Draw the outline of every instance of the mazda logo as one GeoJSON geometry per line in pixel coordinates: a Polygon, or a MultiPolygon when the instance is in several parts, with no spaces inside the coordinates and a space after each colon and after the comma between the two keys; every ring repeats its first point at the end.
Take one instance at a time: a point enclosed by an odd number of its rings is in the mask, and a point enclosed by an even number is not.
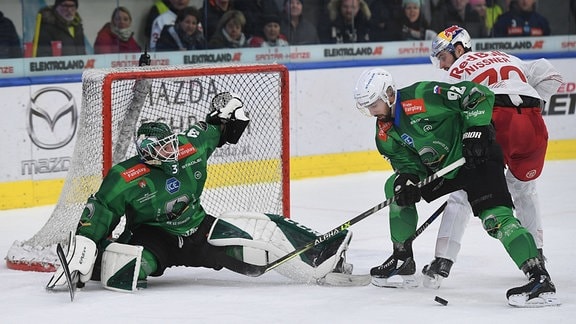
{"type": "Polygon", "coordinates": [[[28,112],[28,133],[33,143],[37,146],[44,149],[56,149],[65,146],[71,141],[75,134],[77,126],[78,113],[73,95],[66,89],[55,87],[47,87],[39,90],[31,96],[28,112]]]}

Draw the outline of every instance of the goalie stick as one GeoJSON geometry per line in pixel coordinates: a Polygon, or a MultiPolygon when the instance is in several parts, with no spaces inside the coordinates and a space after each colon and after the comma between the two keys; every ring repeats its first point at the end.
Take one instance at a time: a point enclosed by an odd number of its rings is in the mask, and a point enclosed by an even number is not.
{"type": "MultiPolygon", "coordinates": [[[[314,240],[301,247],[266,265],[261,266],[244,263],[240,261],[242,269],[234,270],[243,274],[256,277],[261,275],[275,268],[309,250],[315,246],[329,239],[353,225],[384,208],[395,201],[396,197],[394,196],[373,207],[359,215],[349,220],[335,228],[318,237],[314,240]]],[[[422,180],[416,185],[420,188],[427,185],[437,179],[453,171],[465,163],[465,158],[462,157],[449,165],[422,180]]],[[[429,224],[420,231],[421,233],[429,224]]]]}
{"type": "MultiPolygon", "coordinates": [[[[338,286],[364,286],[370,283],[372,278],[370,274],[362,275],[355,275],[339,273],[328,273],[325,277],[318,280],[319,285],[320,284],[338,286]]],[[[407,242],[413,241],[433,222],[441,215],[447,205],[447,200],[424,222],[420,226],[407,240],[407,242]]]]}
{"type": "Polygon", "coordinates": [[[71,275],[66,258],[66,256],[60,243],[58,243],[56,248],[57,254],[63,270],[67,282],[68,288],[70,295],[71,302],[73,302],[77,285],[78,279],[78,272],[76,271],[71,275]]]}

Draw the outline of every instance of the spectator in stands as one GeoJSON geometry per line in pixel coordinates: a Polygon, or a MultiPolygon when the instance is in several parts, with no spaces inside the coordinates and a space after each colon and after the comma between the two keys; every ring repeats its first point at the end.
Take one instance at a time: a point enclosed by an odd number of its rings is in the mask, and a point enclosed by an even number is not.
{"type": "Polygon", "coordinates": [[[265,25],[262,27],[263,31],[263,36],[252,36],[249,40],[249,47],[272,47],[285,46],[289,45],[288,41],[287,41],[285,36],[281,34],[280,23],[280,18],[276,15],[263,16],[261,21],[265,25]]]}
{"type": "Polygon", "coordinates": [[[199,29],[200,13],[195,7],[187,7],[179,11],[174,25],[165,25],[157,42],[156,47],[156,51],[169,51],[206,49],[206,42],[204,38],[203,32],[199,29]]]}
{"type": "Polygon", "coordinates": [[[371,22],[370,34],[369,36],[371,41],[375,42],[390,41],[398,39],[397,31],[393,30],[394,18],[399,16],[400,10],[396,13],[395,8],[391,1],[375,1],[372,1],[369,8],[372,15],[371,22]]]}
{"type": "Polygon", "coordinates": [[[234,0],[234,9],[242,11],[242,12],[246,18],[246,25],[243,32],[249,37],[256,36],[263,36],[262,32],[265,23],[263,19],[272,15],[279,16],[280,11],[274,0],[234,0]]]}
{"type": "Polygon", "coordinates": [[[495,37],[537,36],[548,36],[551,32],[547,18],[536,12],[535,4],[535,0],[513,0],[510,5],[510,10],[500,15],[494,24],[493,29],[493,33],[495,37]]]}
{"type": "Polygon", "coordinates": [[[331,0],[328,5],[327,10],[327,16],[323,22],[321,22],[319,29],[320,38],[323,43],[346,43],[369,42],[370,23],[371,13],[368,4],[363,0],[331,0]]]}
{"type": "Polygon", "coordinates": [[[248,47],[248,44],[246,36],[243,31],[246,21],[245,17],[241,11],[235,10],[230,10],[223,15],[218,24],[216,32],[209,41],[208,48],[214,49],[215,48],[237,48],[248,47]]]}
{"type": "Polygon", "coordinates": [[[115,53],[136,53],[141,52],[141,48],[134,38],[134,33],[131,28],[132,22],[132,16],[127,8],[120,6],[115,8],[112,14],[111,21],[106,23],[100,30],[97,35],[94,45],[94,50],[95,54],[115,53]]]}
{"type": "Polygon", "coordinates": [[[391,40],[419,40],[432,39],[436,36],[435,32],[429,29],[429,24],[424,17],[421,11],[421,0],[403,0],[403,9],[401,14],[395,19],[391,26],[392,34],[393,35],[391,40]]]}
{"type": "Polygon", "coordinates": [[[54,6],[45,7],[41,9],[38,15],[40,16],[39,23],[41,25],[36,28],[39,32],[35,37],[34,43],[37,57],[53,56],[86,55],[86,49],[82,19],[78,12],[78,0],[55,0],[54,6]]]}
{"type": "Polygon", "coordinates": [[[421,8],[421,10],[423,13],[426,20],[430,22],[432,21],[432,17],[445,6],[447,1],[449,0],[423,0],[423,4],[421,8]]]}
{"type": "Polygon", "coordinates": [[[457,25],[466,29],[472,38],[482,38],[488,36],[484,22],[482,19],[469,3],[469,0],[451,0],[439,8],[432,17],[431,28],[433,30],[443,30],[453,25],[457,25]]]}
{"type": "Polygon", "coordinates": [[[22,48],[19,37],[17,33],[14,25],[12,21],[8,18],[0,11],[0,58],[18,58],[22,57],[22,48]]]}
{"type": "Polygon", "coordinates": [[[569,25],[567,31],[568,34],[576,34],[576,29],[575,31],[576,25],[575,23],[576,19],[576,0],[570,0],[569,5],[570,17],[569,21],[569,25]]]}
{"type": "Polygon", "coordinates": [[[154,52],[156,45],[156,43],[165,24],[166,25],[173,25],[176,19],[178,11],[188,7],[189,0],[170,0],[170,5],[169,10],[161,14],[153,21],[151,29],[150,38],[149,49],[154,52]]]}
{"type": "Polygon", "coordinates": [[[308,19],[303,16],[303,0],[284,0],[283,10],[281,16],[280,29],[281,33],[287,37],[289,44],[296,45],[318,44],[320,42],[316,26],[311,23],[308,19]]]}
{"type": "Polygon", "coordinates": [[[146,38],[146,42],[149,43],[150,41],[150,37],[152,30],[152,26],[156,18],[163,13],[171,10],[171,0],[156,0],[154,4],[150,9],[146,17],[144,28],[144,34],[146,38]]]}
{"type": "Polygon", "coordinates": [[[202,15],[201,21],[203,28],[205,39],[210,40],[217,30],[218,23],[224,14],[229,11],[234,9],[234,0],[209,0],[205,2],[205,7],[201,11],[202,15]]]}
{"type": "MultiPolygon", "coordinates": [[[[303,16],[311,23],[316,27],[318,27],[320,21],[324,20],[326,16],[327,6],[331,0],[306,0],[304,4],[302,1],[303,6],[305,3],[305,10],[303,10],[303,16]]],[[[278,5],[282,9],[281,5],[285,7],[283,2],[278,5]]],[[[278,1],[282,1],[284,0],[276,0],[278,1]]]]}
{"type": "Polygon", "coordinates": [[[503,9],[496,2],[496,0],[470,0],[470,4],[474,10],[478,13],[480,17],[484,20],[487,33],[490,36],[492,36],[492,29],[495,22],[498,17],[503,13],[503,9]]]}

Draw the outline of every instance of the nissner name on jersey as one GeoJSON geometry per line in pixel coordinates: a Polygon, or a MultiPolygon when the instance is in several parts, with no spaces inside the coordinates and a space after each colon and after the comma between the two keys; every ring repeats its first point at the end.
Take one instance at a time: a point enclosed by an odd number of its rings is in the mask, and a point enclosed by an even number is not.
{"type": "Polygon", "coordinates": [[[473,52],[467,53],[464,60],[457,66],[450,69],[450,76],[458,79],[462,79],[462,73],[471,74],[480,69],[484,68],[493,64],[502,63],[507,63],[511,62],[509,56],[505,53],[497,51],[493,51],[489,52],[473,52]]]}

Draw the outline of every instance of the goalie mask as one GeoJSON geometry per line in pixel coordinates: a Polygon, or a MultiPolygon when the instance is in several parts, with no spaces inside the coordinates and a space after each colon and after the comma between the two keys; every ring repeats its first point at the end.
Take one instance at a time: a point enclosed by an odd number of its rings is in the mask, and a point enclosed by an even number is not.
{"type": "Polygon", "coordinates": [[[463,28],[456,25],[447,28],[443,31],[437,34],[435,38],[432,43],[431,54],[431,59],[432,63],[436,68],[440,68],[440,63],[438,59],[438,56],[441,52],[446,51],[456,58],[455,53],[456,48],[455,48],[457,44],[461,44],[467,52],[472,50],[472,42],[469,33],[463,28]]]}
{"type": "Polygon", "coordinates": [[[139,155],[143,162],[149,165],[160,167],[167,173],[172,174],[177,173],[178,167],[178,139],[176,134],[173,134],[169,126],[163,123],[157,122],[149,122],[141,125],[136,134],[136,147],[139,155]]]}
{"type": "MultiPolygon", "coordinates": [[[[371,116],[368,107],[372,106],[380,99],[390,107],[391,112],[396,102],[396,85],[390,73],[384,69],[378,68],[373,68],[362,73],[357,82],[354,91],[354,97],[356,104],[356,108],[368,116],[371,116]]],[[[391,119],[392,115],[387,117],[391,119]]]]}

